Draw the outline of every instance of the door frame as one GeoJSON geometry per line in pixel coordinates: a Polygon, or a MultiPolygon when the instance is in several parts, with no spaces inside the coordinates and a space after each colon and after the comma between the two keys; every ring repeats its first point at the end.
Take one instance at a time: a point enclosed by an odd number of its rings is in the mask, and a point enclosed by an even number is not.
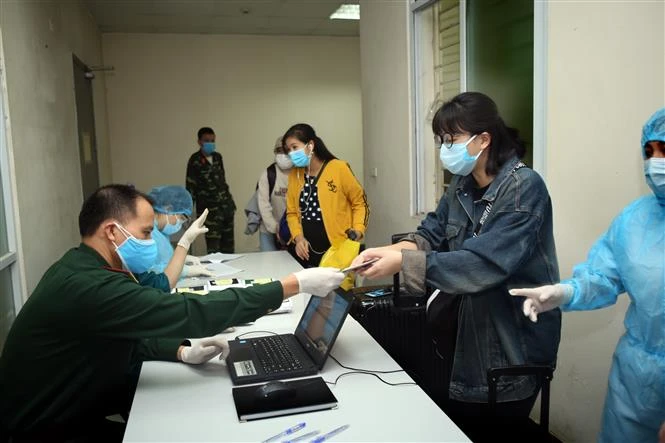
{"type": "MultiPolygon", "coordinates": [[[[547,145],[546,129],[547,115],[547,27],[548,10],[547,2],[534,0],[534,30],[533,59],[533,149],[532,153],[533,163],[533,169],[538,172],[545,180],[546,174],[545,156],[547,145]]],[[[467,0],[460,0],[460,82],[462,92],[467,91],[467,34],[466,30],[467,24],[466,16],[467,0]]]]}
{"type": "MultiPolygon", "coordinates": [[[[82,146],[81,146],[79,122],[78,111],[78,104],[76,96],[76,67],[80,68],[85,72],[92,72],[90,68],[80,59],[74,54],[72,53],[74,82],[74,102],[75,116],[77,127],[77,137],[79,144],[79,163],[81,167],[81,175],[80,179],[81,183],[81,191],[84,199],[87,197],[84,189],[83,176],[82,146]]],[[[97,146],[97,142],[96,125],[94,109],[94,94],[91,82],[90,86],[92,110],[92,135],[91,140],[94,157],[94,168],[96,169],[97,187],[100,185],[100,174],[98,153],[97,146]]],[[[85,79],[90,82],[92,79],[85,79]]]]}

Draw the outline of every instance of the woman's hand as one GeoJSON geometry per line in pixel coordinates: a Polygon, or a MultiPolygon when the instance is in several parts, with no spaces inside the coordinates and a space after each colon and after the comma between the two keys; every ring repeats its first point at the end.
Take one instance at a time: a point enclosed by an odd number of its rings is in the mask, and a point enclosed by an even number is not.
{"type": "Polygon", "coordinates": [[[351,266],[358,265],[373,258],[378,258],[379,260],[368,267],[357,271],[357,274],[371,279],[375,279],[395,274],[401,270],[402,262],[402,255],[401,250],[396,250],[390,247],[368,248],[360,254],[352,261],[351,266]]]}
{"type": "Polygon", "coordinates": [[[309,260],[309,243],[303,235],[298,235],[295,239],[296,244],[295,249],[296,254],[300,259],[305,260],[309,260]]]}

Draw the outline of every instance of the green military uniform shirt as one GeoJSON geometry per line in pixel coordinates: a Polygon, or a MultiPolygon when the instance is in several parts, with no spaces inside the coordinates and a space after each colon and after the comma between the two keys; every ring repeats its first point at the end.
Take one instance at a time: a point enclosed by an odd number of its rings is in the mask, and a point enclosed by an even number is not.
{"type": "Polygon", "coordinates": [[[252,321],[280,306],[283,296],[282,283],[276,282],[245,288],[233,288],[203,296],[191,294],[166,294],[161,290],[139,285],[125,272],[111,269],[104,259],[92,248],[82,244],[77,248],[73,248],[48,269],[12,325],[0,359],[0,431],[30,431],[53,426],[75,426],[87,417],[97,418],[106,404],[105,399],[112,396],[113,387],[122,384],[131,368],[143,360],[176,360],[176,352],[183,339],[210,336],[218,333],[230,326],[252,321]]]}
{"type": "Polygon", "coordinates": [[[210,230],[205,234],[208,245],[208,253],[217,252],[234,253],[234,216],[236,207],[225,178],[225,171],[222,156],[217,151],[211,154],[211,163],[199,150],[191,155],[187,165],[186,180],[186,187],[193,198],[199,217],[207,207],[209,212],[205,225],[210,230]]]}

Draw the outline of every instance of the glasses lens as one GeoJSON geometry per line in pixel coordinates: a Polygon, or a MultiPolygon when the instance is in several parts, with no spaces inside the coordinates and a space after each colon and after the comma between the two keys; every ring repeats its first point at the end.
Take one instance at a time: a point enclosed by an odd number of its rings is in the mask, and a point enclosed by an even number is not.
{"type": "Polygon", "coordinates": [[[451,134],[445,133],[442,138],[442,142],[443,146],[447,148],[451,148],[453,144],[453,137],[451,134]]]}

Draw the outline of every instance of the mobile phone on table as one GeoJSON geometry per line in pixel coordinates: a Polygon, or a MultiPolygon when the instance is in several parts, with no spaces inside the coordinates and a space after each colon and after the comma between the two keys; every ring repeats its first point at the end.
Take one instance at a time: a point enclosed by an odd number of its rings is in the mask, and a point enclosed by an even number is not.
{"type": "Polygon", "coordinates": [[[379,258],[373,258],[357,265],[346,267],[339,272],[346,273],[369,267],[370,265],[379,260],[379,258]]]}

